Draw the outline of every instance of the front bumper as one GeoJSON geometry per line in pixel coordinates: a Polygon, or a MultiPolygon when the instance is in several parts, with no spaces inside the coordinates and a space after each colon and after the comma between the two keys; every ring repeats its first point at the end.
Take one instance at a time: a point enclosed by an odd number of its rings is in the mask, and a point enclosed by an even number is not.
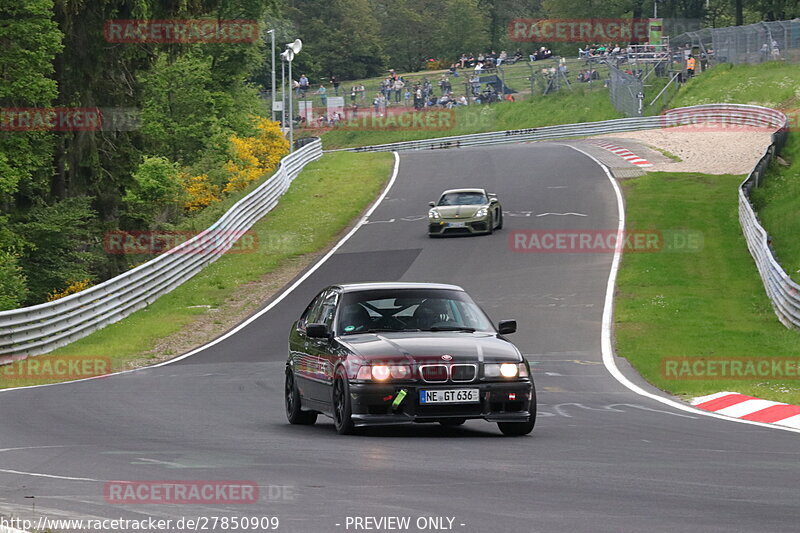
{"type": "Polygon", "coordinates": [[[488,216],[483,217],[463,218],[454,219],[450,218],[436,219],[429,219],[429,235],[481,234],[487,233],[491,230],[488,216]]]}
{"type": "Polygon", "coordinates": [[[416,382],[410,384],[390,383],[350,383],[352,418],[356,426],[388,425],[431,422],[447,419],[482,419],[492,422],[527,422],[531,414],[529,410],[533,387],[530,379],[506,382],[428,384],[416,382]],[[439,404],[426,405],[419,402],[419,390],[463,389],[479,389],[479,403],[439,404]],[[406,390],[406,397],[398,407],[393,408],[393,402],[400,390],[406,390]]]}

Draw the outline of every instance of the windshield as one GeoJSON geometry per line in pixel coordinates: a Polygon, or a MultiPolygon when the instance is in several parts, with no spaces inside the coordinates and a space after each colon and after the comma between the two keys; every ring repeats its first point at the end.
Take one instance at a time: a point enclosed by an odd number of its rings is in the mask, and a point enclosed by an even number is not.
{"type": "Polygon", "coordinates": [[[441,206],[477,205],[487,204],[488,202],[486,195],[480,192],[455,192],[444,194],[440,199],[438,205],[441,206]]]}
{"type": "Polygon", "coordinates": [[[336,330],[338,335],[346,335],[382,331],[481,331],[495,333],[494,327],[484,313],[464,292],[449,290],[382,290],[345,293],[338,313],[336,330]]]}

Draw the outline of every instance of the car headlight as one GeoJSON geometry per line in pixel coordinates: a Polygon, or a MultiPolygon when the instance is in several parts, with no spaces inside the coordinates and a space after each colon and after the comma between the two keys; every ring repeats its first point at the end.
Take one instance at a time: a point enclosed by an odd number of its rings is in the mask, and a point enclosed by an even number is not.
{"type": "Polygon", "coordinates": [[[362,380],[386,381],[390,378],[397,379],[405,379],[409,377],[411,373],[411,368],[407,365],[367,365],[359,368],[357,375],[357,379],[362,380]]]}
{"type": "Polygon", "coordinates": [[[429,218],[435,219],[439,219],[440,217],[440,215],[437,210],[433,209],[432,208],[429,212],[429,218]]]}
{"type": "Polygon", "coordinates": [[[509,363],[488,363],[484,365],[484,377],[493,378],[501,377],[510,379],[520,377],[528,377],[528,372],[524,363],[509,363]]]}
{"type": "Polygon", "coordinates": [[[483,217],[487,216],[488,212],[488,208],[486,207],[482,207],[476,212],[475,216],[478,217],[483,217]]]}

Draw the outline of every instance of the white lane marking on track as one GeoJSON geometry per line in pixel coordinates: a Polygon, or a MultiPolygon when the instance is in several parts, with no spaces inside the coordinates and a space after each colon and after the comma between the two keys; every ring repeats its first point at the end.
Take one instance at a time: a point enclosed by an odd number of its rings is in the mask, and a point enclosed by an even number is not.
{"type": "Polygon", "coordinates": [[[54,475],[50,474],[45,474],[32,472],[28,472],[4,469],[0,469],[0,473],[4,473],[46,478],[73,481],[100,482],[104,480],[100,480],[89,478],[75,477],[54,475]]]}
{"type": "Polygon", "coordinates": [[[398,152],[392,152],[395,159],[392,174],[388,183],[381,194],[351,230],[316,263],[291,285],[286,289],[268,305],[223,335],[206,344],[173,359],[150,366],[127,370],[102,376],[86,378],[65,382],[4,389],[0,389],[0,393],[21,390],[56,386],[103,378],[136,372],[150,368],[162,367],[182,360],[201,352],[231,337],[268,312],[284,299],[315,272],[331,257],[364,225],[375,210],[382,202],[396,181],[399,169],[399,156],[398,152]]]}
{"type": "MultiPolygon", "coordinates": [[[[137,461],[141,461],[145,463],[152,464],[157,464],[162,465],[179,468],[185,468],[185,466],[180,463],[173,462],[141,457],[136,459],[137,461]]],[[[131,462],[135,465],[136,463],[131,462]]]]}
{"type": "Polygon", "coordinates": [[[78,447],[74,445],[51,445],[49,446],[36,446],[16,447],[0,449],[0,453],[10,451],[26,450],[37,449],[62,448],[71,447],[78,447]]]}
{"type": "Polygon", "coordinates": [[[544,213],[538,214],[535,216],[540,217],[551,215],[558,216],[571,216],[569,215],[576,216],[586,217],[589,215],[580,213],[572,212],[560,213],[556,213],[546,212],[548,213],[544,213]]]}
{"type": "Polygon", "coordinates": [[[550,189],[564,189],[569,187],[567,186],[548,186],[545,188],[550,189]]]}
{"type": "Polygon", "coordinates": [[[364,224],[371,224],[388,223],[392,223],[396,221],[393,217],[392,219],[386,220],[378,220],[374,221],[370,220],[364,222],[364,224]]]}
{"type": "MultiPolygon", "coordinates": [[[[720,415],[713,412],[705,411],[647,391],[632,382],[619,370],[614,359],[615,355],[612,342],[613,302],[617,274],[621,258],[621,250],[617,249],[614,253],[608,279],[602,319],[601,340],[601,347],[603,364],[613,377],[624,386],[636,394],[649,398],[682,411],[723,420],[792,432],[800,434],[800,429],[796,429],[720,415]]],[[[625,218],[624,203],[619,186],[607,166],[602,163],[590,154],[574,146],[565,145],[587,156],[603,169],[614,190],[616,196],[618,213],[618,232],[623,232],[625,228],[625,218]]]]}

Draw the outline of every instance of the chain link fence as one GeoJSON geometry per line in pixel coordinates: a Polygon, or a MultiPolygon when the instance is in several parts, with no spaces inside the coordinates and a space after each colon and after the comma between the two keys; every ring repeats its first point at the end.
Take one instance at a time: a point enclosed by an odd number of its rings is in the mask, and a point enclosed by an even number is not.
{"type": "Polygon", "coordinates": [[[644,88],[644,82],[637,76],[621,70],[609,63],[609,93],[612,103],[616,110],[628,117],[633,117],[642,116],[643,112],[644,88]]]}
{"type": "Polygon", "coordinates": [[[707,57],[710,63],[750,64],[776,60],[800,62],[800,20],[762,22],[750,25],[719,28],[708,28],[679,35],[670,39],[674,51],[689,50],[707,57]]]}

